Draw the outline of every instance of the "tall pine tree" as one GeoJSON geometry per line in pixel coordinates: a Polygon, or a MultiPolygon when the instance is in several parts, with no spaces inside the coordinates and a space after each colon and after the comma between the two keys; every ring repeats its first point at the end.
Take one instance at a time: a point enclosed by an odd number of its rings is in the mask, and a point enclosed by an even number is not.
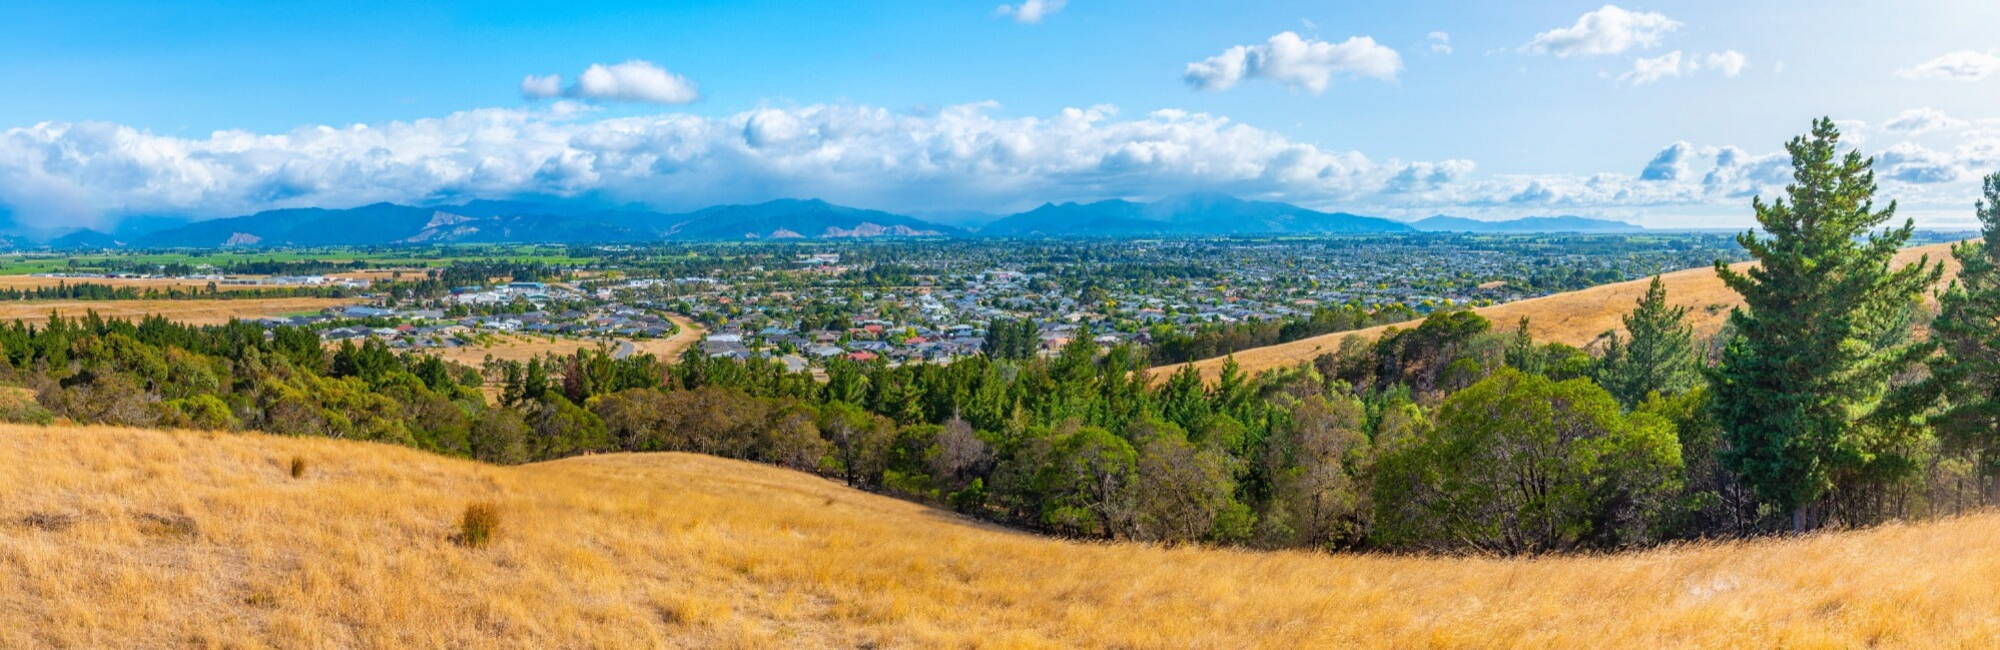
{"type": "Polygon", "coordinates": [[[1608,332],[1603,361],[1599,366],[1596,380],[1628,409],[1634,408],[1654,392],[1671,395],[1691,389],[1699,380],[1699,366],[1693,342],[1693,329],[1684,321],[1689,308],[1672,306],[1667,303],[1665,285],[1660,277],[1655,276],[1634,310],[1622,319],[1627,338],[1621,338],[1617,332],[1608,332]]]}
{"type": "Polygon", "coordinates": [[[1983,474],[2000,473],[2000,172],[1984,179],[1984,200],[1976,204],[1984,238],[1954,246],[1953,254],[1963,266],[1957,280],[1940,298],[1940,312],[1932,327],[1941,353],[1931,361],[1932,374],[1927,387],[1943,400],[1944,408],[1930,420],[1946,443],[1979,459],[1983,474]]]}
{"type": "Polygon", "coordinates": [[[1877,231],[1894,216],[1895,203],[1877,211],[1872,160],[1853,152],[1839,154],[1839,132],[1829,118],[1815,121],[1811,133],[1787,143],[1795,178],[1778,201],[1752,200],[1757,220],[1767,234],[1743,233],[1737,240],[1759,264],[1742,274],[1718,262],[1716,272],[1747,304],[1728,316],[1734,334],[1713,374],[1715,414],[1729,446],[1722,459],[1764,499],[1791,513],[1794,530],[1823,522],[1825,497],[1838,486],[1889,477],[1912,466],[1906,454],[1914,445],[1870,424],[1893,376],[1913,364],[1922,351],[1908,341],[1909,316],[1925,290],[1940,277],[1941,267],[1928,261],[1892,269],[1892,259],[1913,233],[1914,223],[1877,231]]]}

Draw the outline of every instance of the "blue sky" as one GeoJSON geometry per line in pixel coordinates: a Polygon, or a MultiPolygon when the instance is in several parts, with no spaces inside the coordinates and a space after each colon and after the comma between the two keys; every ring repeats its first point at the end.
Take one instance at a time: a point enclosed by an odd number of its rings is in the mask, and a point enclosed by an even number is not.
{"type": "Polygon", "coordinates": [[[1783,186],[1782,142],[1821,114],[1840,119],[1863,150],[1881,157],[1885,189],[1925,224],[1966,222],[1976,175],[2000,170],[2000,29],[2000,4],[1982,0],[1879,2],[1677,2],[1658,5],[1542,2],[1040,2],[995,2],[367,3],[12,3],[0,6],[0,86],[13,90],[0,106],[0,202],[36,226],[105,226],[128,214],[228,215],[274,207],[517,196],[571,196],[674,208],[802,195],[897,211],[1018,210],[1045,201],[1140,198],[1200,189],[1404,218],[1443,212],[1488,218],[1563,213],[1630,219],[1661,226],[1745,226],[1749,195],[1783,186]],[[560,75],[535,89],[524,79],[560,75]]]}

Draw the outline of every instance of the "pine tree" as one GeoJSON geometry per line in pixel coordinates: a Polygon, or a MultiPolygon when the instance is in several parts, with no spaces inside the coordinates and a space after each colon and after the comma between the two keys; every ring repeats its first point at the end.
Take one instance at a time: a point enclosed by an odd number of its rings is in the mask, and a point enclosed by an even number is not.
{"type": "Polygon", "coordinates": [[[1954,246],[1952,253],[1963,266],[1957,280],[1940,298],[1940,313],[1931,327],[1941,352],[1931,363],[1930,389],[1944,399],[1944,408],[1930,420],[1944,441],[1956,448],[1974,453],[1981,462],[1981,471],[1990,475],[2000,470],[2000,172],[1984,178],[1984,200],[1977,203],[1977,215],[1982,226],[1983,239],[1954,246]]]}
{"type": "Polygon", "coordinates": [[[1939,277],[1942,267],[1925,261],[1892,269],[1892,258],[1914,231],[1913,222],[1875,232],[1894,216],[1895,204],[1875,210],[1873,161],[1853,152],[1838,156],[1839,133],[1829,118],[1815,121],[1811,133],[1788,142],[1795,182],[1785,189],[1788,198],[1769,203],[1753,198],[1755,216],[1768,235],[1745,232],[1737,240],[1759,264],[1743,274],[1717,262],[1717,274],[1747,302],[1728,316],[1733,334],[1714,373],[1715,412],[1729,446],[1722,459],[1766,500],[1791,513],[1795,530],[1816,524],[1824,496],[1846,482],[1885,477],[1911,465],[1900,451],[1915,446],[1869,424],[1894,374],[1909,367],[1923,351],[1907,341],[1909,316],[1924,291],[1939,277]]]}
{"type": "Polygon", "coordinates": [[[1621,319],[1629,339],[1620,338],[1616,332],[1609,333],[1603,361],[1595,379],[1629,409],[1634,408],[1652,393],[1677,394],[1693,387],[1700,378],[1692,327],[1684,321],[1689,308],[1669,306],[1666,299],[1666,289],[1661,278],[1656,275],[1634,310],[1621,319]]]}
{"type": "Polygon", "coordinates": [[[1530,319],[1524,316],[1519,320],[1517,328],[1505,350],[1505,362],[1510,366],[1531,374],[1544,374],[1546,370],[1546,357],[1535,343],[1529,332],[1530,319]]]}

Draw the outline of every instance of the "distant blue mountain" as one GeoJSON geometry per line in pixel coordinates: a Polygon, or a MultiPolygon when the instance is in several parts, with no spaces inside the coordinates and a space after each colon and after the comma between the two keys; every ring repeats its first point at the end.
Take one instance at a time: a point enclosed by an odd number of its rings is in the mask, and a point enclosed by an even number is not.
{"type": "Polygon", "coordinates": [[[891,213],[840,206],[817,200],[785,200],[749,205],[718,206],[681,214],[548,203],[501,201],[475,201],[456,206],[420,207],[381,203],[346,209],[300,208],[267,211],[245,216],[197,222],[142,235],[134,245],[152,247],[371,245],[406,243],[476,243],[521,242],[554,243],[787,238],[837,238],[903,236],[959,236],[963,231],[891,213]]]}
{"type": "MultiPolygon", "coordinates": [[[[720,205],[677,214],[632,207],[607,207],[582,201],[472,201],[461,204],[427,207],[379,203],[344,209],[302,208],[271,210],[243,216],[191,222],[181,218],[152,216],[124,219],[113,231],[77,230],[43,242],[41,246],[67,250],[124,247],[227,247],[377,245],[408,243],[563,243],[920,237],[1121,237],[1408,233],[1421,231],[1509,233],[1538,232],[1614,233],[1643,231],[1635,224],[1573,216],[1535,217],[1505,221],[1484,221],[1439,215],[1411,223],[1340,212],[1324,212],[1279,202],[1245,200],[1219,193],[1189,193],[1146,202],[1115,199],[1084,203],[1051,203],[1009,216],[953,212],[956,223],[989,222],[975,231],[895,213],[837,205],[816,199],[782,199],[747,205],[720,205]]],[[[0,246],[33,247],[35,242],[18,236],[0,240],[0,246]]],[[[11,213],[0,205],[0,222],[12,222],[11,213]]]]}
{"type": "Polygon", "coordinates": [[[51,249],[60,250],[96,250],[122,248],[126,244],[114,235],[91,229],[79,229],[46,242],[45,246],[51,249]]]}
{"type": "Polygon", "coordinates": [[[1433,232],[1514,233],[1617,233],[1636,232],[1646,230],[1641,226],[1625,222],[1573,216],[1530,217],[1500,221],[1486,221],[1441,215],[1437,215],[1410,223],[1417,230],[1433,232]]]}
{"type": "Polygon", "coordinates": [[[1171,196],[1152,203],[1112,200],[1083,203],[1046,204],[1032,210],[1000,219],[978,230],[981,236],[1022,237],[1116,237],[1145,236],[1411,232],[1413,227],[1393,220],[1335,212],[1322,212],[1284,203],[1242,200],[1225,194],[1196,193],[1171,196]]]}

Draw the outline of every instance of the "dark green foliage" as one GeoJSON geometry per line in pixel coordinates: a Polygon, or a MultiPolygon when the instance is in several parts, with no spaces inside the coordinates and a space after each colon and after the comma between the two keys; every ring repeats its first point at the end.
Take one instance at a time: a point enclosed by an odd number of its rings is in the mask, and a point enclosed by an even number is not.
{"type": "Polygon", "coordinates": [[[1022,319],[999,319],[989,323],[983,345],[983,351],[989,358],[1012,360],[1027,359],[1034,354],[1039,345],[1038,327],[1032,320],[1022,319]]]}
{"type": "Polygon", "coordinates": [[[1692,388],[1701,380],[1692,327],[1685,322],[1688,307],[1674,307],[1667,303],[1665,286],[1660,277],[1655,276],[1634,310],[1622,318],[1627,338],[1621,338],[1616,331],[1605,333],[1603,358],[1595,374],[1599,383],[1628,408],[1633,408],[1653,393],[1677,394],[1692,388]]]}
{"type": "Polygon", "coordinates": [[[1738,240],[1760,264],[1743,274],[1717,263],[1717,274],[1748,303],[1730,314],[1731,338],[1713,375],[1715,412],[1728,444],[1723,459],[1765,499],[1794,514],[1796,527],[1808,527],[1826,519],[1824,499],[1837,488],[1893,480],[1914,470],[1913,456],[1922,444],[1908,428],[1874,419],[1891,378],[1909,367],[1924,350],[1908,341],[1909,323],[1921,293],[1940,276],[1940,266],[1926,262],[1893,269],[1889,261],[1913,234],[1913,223],[1877,231],[1894,216],[1895,204],[1876,210],[1873,163],[1856,152],[1839,153],[1839,132],[1830,120],[1818,120],[1810,134],[1789,142],[1795,180],[1785,198],[1769,203],[1753,200],[1757,218],[1767,235],[1745,232],[1738,240]]]}
{"type": "Polygon", "coordinates": [[[1406,446],[1382,458],[1375,497],[1378,540],[1387,545],[1445,550],[1463,548],[1506,553],[1536,553],[1567,550],[1585,546],[1616,547],[1648,541],[1654,513],[1665,506],[1681,465],[1680,450],[1669,423],[1649,414],[1624,415],[1613,397],[1585,378],[1559,382],[1505,368],[1494,375],[1448,398],[1439,410],[1437,424],[1406,446]]]}
{"type": "Polygon", "coordinates": [[[1929,398],[1941,401],[1942,407],[1929,420],[1946,446],[1968,454],[1977,461],[1979,473],[1989,477],[2000,473],[2000,172],[1984,178],[1983,199],[1976,205],[1983,238],[1954,246],[1953,255],[1963,267],[1955,283],[1940,296],[1940,311],[1931,328],[1940,353],[1928,361],[1932,377],[1916,388],[1929,398]]]}

